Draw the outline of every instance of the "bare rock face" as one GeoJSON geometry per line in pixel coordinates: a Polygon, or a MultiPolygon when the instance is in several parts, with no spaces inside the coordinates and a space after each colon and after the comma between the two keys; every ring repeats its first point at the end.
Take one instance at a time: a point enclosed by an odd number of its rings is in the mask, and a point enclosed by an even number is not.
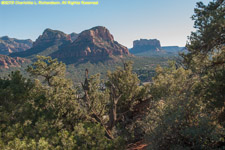
{"type": "Polygon", "coordinates": [[[23,58],[17,57],[13,58],[5,55],[0,55],[0,68],[5,68],[7,69],[11,67],[22,67],[20,66],[24,63],[29,63],[30,61],[30,60],[23,58]]]}
{"type": "Polygon", "coordinates": [[[109,30],[102,26],[98,26],[88,30],[83,31],[79,34],[74,33],[70,34],[66,34],[60,31],[55,30],[47,29],[38,38],[33,44],[32,48],[24,52],[20,52],[11,54],[8,56],[17,57],[23,57],[33,59],[37,55],[52,56],[50,57],[56,58],[67,63],[69,62],[72,63],[79,61],[102,61],[110,59],[115,59],[119,57],[129,56],[129,50],[124,46],[115,41],[113,37],[110,33],[109,30]]]}
{"type": "Polygon", "coordinates": [[[9,38],[8,36],[4,36],[0,38],[0,54],[7,55],[11,53],[25,51],[28,49],[30,49],[32,46],[32,42],[33,44],[32,40],[29,39],[25,40],[21,40],[13,38],[9,38]]]}
{"type": "Polygon", "coordinates": [[[42,35],[39,36],[37,40],[33,43],[33,48],[36,47],[44,45],[54,44],[58,42],[63,42],[72,40],[69,38],[71,37],[66,34],[60,31],[49,29],[45,29],[42,35]]]}
{"type": "Polygon", "coordinates": [[[161,46],[160,41],[156,39],[148,39],[150,40],[144,39],[139,39],[141,40],[137,40],[133,42],[133,48],[129,51],[134,54],[139,53],[145,52],[148,51],[160,51],[162,49],[161,46]]]}
{"type": "Polygon", "coordinates": [[[112,36],[107,28],[100,26],[99,26],[88,30],[86,30],[79,34],[78,38],[71,44],[58,51],[57,52],[52,54],[52,57],[58,58],[62,60],[72,60],[70,61],[77,60],[101,60],[109,58],[111,56],[118,56],[122,57],[125,55],[129,55],[129,50],[124,46],[115,41],[114,40],[113,36],[112,36]]]}

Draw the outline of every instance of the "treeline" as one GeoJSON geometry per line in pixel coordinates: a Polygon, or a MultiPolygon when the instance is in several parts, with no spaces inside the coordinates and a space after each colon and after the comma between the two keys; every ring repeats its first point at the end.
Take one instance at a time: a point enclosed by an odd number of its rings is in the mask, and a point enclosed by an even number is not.
{"type": "Polygon", "coordinates": [[[187,48],[189,52],[185,54],[180,54],[183,58],[182,62],[171,62],[169,67],[164,68],[160,67],[156,67],[156,72],[151,84],[144,85],[140,84],[138,77],[132,70],[132,62],[126,62],[123,67],[119,67],[116,71],[108,73],[105,81],[100,79],[100,75],[89,76],[87,69],[84,78],[84,82],[75,85],[65,77],[66,65],[48,57],[39,56],[36,62],[27,68],[27,71],[30,75],[30,79],[25,78],[18,72],[12,72],[8,78],[0,79],[0,149],[69,149],[129,149],[132,143],[140,143],[146,146],[146,149],[160,150],[175,149],[192,149],[196,150],[203,149],[225,149],[225,68],[225,40],[224,36],[225,30],[225,15],[224,0],[217,0],[209,3],[207,6],[200,2],[197,5],[193,19],[195,22],[196,31],[191,34],[187,48]]]}

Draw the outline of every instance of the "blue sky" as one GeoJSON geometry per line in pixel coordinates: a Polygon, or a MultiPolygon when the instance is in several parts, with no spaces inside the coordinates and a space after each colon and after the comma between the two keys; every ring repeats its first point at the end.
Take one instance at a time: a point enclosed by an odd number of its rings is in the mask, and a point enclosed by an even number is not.
{"type": "MultiPolygon", "coordinates": [[[[9,35],[7,36],[23,39],[29,38],[34,40],[47,28],[60,30],[66,33],[74,32],[78,33],[82,31],[99,25],[107,27],[114,36],[115,40],[129,48],[132,47],[133,41],[141,38],[152,39],[156,38],[160,40],[162,46],[171,46],[173,45],[184,46],[191,31],[194,31],[193,26],[193,21],[189,18],[193,15],[196,4],[199,0],[98,0],[100,5],[94,6],[71,6],[67,5],[53,6],[25,6],[27,5],[20,6],[16,5],[6,6],[0,5],[0,36],[9,35]]],[[[206,5],[210,0],[203,0],[206,5]]]]}

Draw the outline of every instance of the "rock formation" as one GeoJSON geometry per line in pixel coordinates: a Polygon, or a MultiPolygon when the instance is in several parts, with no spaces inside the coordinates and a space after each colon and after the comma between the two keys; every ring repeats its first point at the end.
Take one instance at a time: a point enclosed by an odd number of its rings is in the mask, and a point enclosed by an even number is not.
{"type": "Polygon", "coordinates": [[[145,52],[148,51],[160,51],[162,49],[161,46],[160,41],[156,39],[148,39],[150,40],[144,39],[139,39],[141,40],[137,40],[133,42],[133,47],[134,48],[130,49],[130,52],[134,54],[139,53],[145,52]]]}
{"type": "Polygon", "coordinates": [[[25,40],[21,40],[13,38],[9,38],[8,36],[4,36],[0,38],[0,54],[7,55],[11,53],[25,51],[30,48],[32,47],[32,42],[33,44],[32,40],[29,39],[25,40]]]}
{"type": "Polygon", "coordinates": [[[10,55],[10,56],[15,57],[30,57],[38,55],[43,55],[47,56],[54,52],[58,50],[60,46],[64,44],[70,43],[72,42],[69,35],[66,34],[60,31],[49,29],[45,29],[47,30],[44,30],[43,34],[39,36],[37,40],[33,43],[33,47],[30,49],[24,52],[16,53],[10,55]]]}
{"type": "Polygon", "coordinates": [[[130,55],[128,48],[122,45],[115,41],[113,37],[107,28],[100,26],[84,31],[79,34],[74,33],[70,34],[66,34],[60,31],[55,30],[47,29],[38,38],[33,44],[32,48],[24,52],[14,53],[9,56],[16,57],[20,57],[33,58],[37,55],[52,56],[50,57],[57,58],[66,63],[71,63],[83,61],[102,61],[106,60],[130,55]]]}
{"type": "Polygon", "coordinates": [[[0,68],[5,68],[7,69],[11,67],[22,67],[20,66],[24,63],[29,63],[30,61],[30,60],[23,58],[17,57],[13,58],[5,55],[0,55],[0,68]]]}
{"type": "Polygon", "coordinates": [[[86,30],[79,34],[78,38],[72,43],[66,46],[60,50],[56,52],[51,55],[52,57],[57,58],[64,61],[72,61],[87,60],[94,61],[107,59],[111,57],[112,56],[118,56],[122,57],[126,55],[129,55],[129,50],[124,46],[123,46],[114,40],[113,36],[110,34],[109,30],[104,27],[100,26],[99,26],[88,30],[86,30]]]}
{"type": "Polygon", "coordinates": [[[33,48],[38,47],[44,46],[58,44],[56,43],[70,41],[70,37],[66,34],[62,32],[57,30],[53,30],[48,28],[49,29],[45,29],[42,35],[41,34],[35,42],[34,41],[33,48]]]}

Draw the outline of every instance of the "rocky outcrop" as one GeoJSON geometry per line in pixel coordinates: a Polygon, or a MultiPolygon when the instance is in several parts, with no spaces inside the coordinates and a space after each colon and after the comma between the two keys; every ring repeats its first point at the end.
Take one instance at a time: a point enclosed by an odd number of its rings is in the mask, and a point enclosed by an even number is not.
{"type": "Polygon", "coordinates": [[[156,39],[148,39],[150,40],[144,39],[139,39],[141,40],[137,40],[133,42],[133,47],[134,48],[130,49],[130,52],[134,54],[139,53],[145,52],[148,51],[160,51],[162,49],[161,46],[160,41],[156,39]]]}
{"type": "Polygon", "coordinates": [[[25,40],[21,40],[13,38],[9,38],[8,36],[4,36],[0,38],[0,54],[7,55],[11,53],[25,51],[28,49],[30,49],[32,46],[32,42],[33,44],[32,40],[29,39],[25,40]]]}
{"type": "Polygon", "coordinates": [[[62,32],[57,30],[53,30],[48,28],[49,29],[45,29],[42,35],[41,34],[35,42],[34,41],[33,48],[38,47],[49,45],[53,45],[58,43],[60,42],[64,42],[72,40],[69,38],[71,37],[66,34],[62,32]]]}
{"type": "Polygon", "coordinates": [[[129,50],[124,46],[115,41],[113,37],[107,28],[100,26],[99,26],[88,30],[86,30],[79,34],[78,38],[71,44],[68,45],[62,49],[56,52],[51,55],[52,57],[57,58],[64,61],[68,61],[87,60],[102,60],[110,58],[112,56],[118,56],[122,57],[126,55],[129,55],[129,50]]]}
{"type": "Polygon", "coordinates": [[[0,68],[5,68],[7,69],[11,67],[22,67],[20,66],[24,63],[29,63],[30,61],[30,60],[23,58],[17,57],[13,58],[5,55],[0,55],[0,68]]]}
{"type": "Polygon", "coordinates": [[[33,47],[30,49],[24,52],[16,53],[10,55],[10,56],[15,57],[31,57],[37,55],[42,55],[47,56],[54,52],[58,50],[61,45],[69,43],[72,43],[70,36],[62,32],[57,30],[47,29],[45,30],[44,30],[43,34],[39,36],[37,40],[33,43],[33,47]]]}
{"type": "Polygon", "coordinates": [[[128,49],[124,46],[115,41],[109,30],[102,26],[98,26],[88,30],[83,31],[79,34],[74,33],[70,34],[66,34],[60,31],[55,30],[47,29],[38,38],[33,44],[32,48],[24,52],[10,54],[10,56],[15,57],[20,57],[33,58],[37,55],[52,56],[50,57],[57,58],[65,62],[65,63],[70,62],[74,62],[86,60],[94,61],[111,59],[112,58],[116,58],[130,55],[128,49]]]}

